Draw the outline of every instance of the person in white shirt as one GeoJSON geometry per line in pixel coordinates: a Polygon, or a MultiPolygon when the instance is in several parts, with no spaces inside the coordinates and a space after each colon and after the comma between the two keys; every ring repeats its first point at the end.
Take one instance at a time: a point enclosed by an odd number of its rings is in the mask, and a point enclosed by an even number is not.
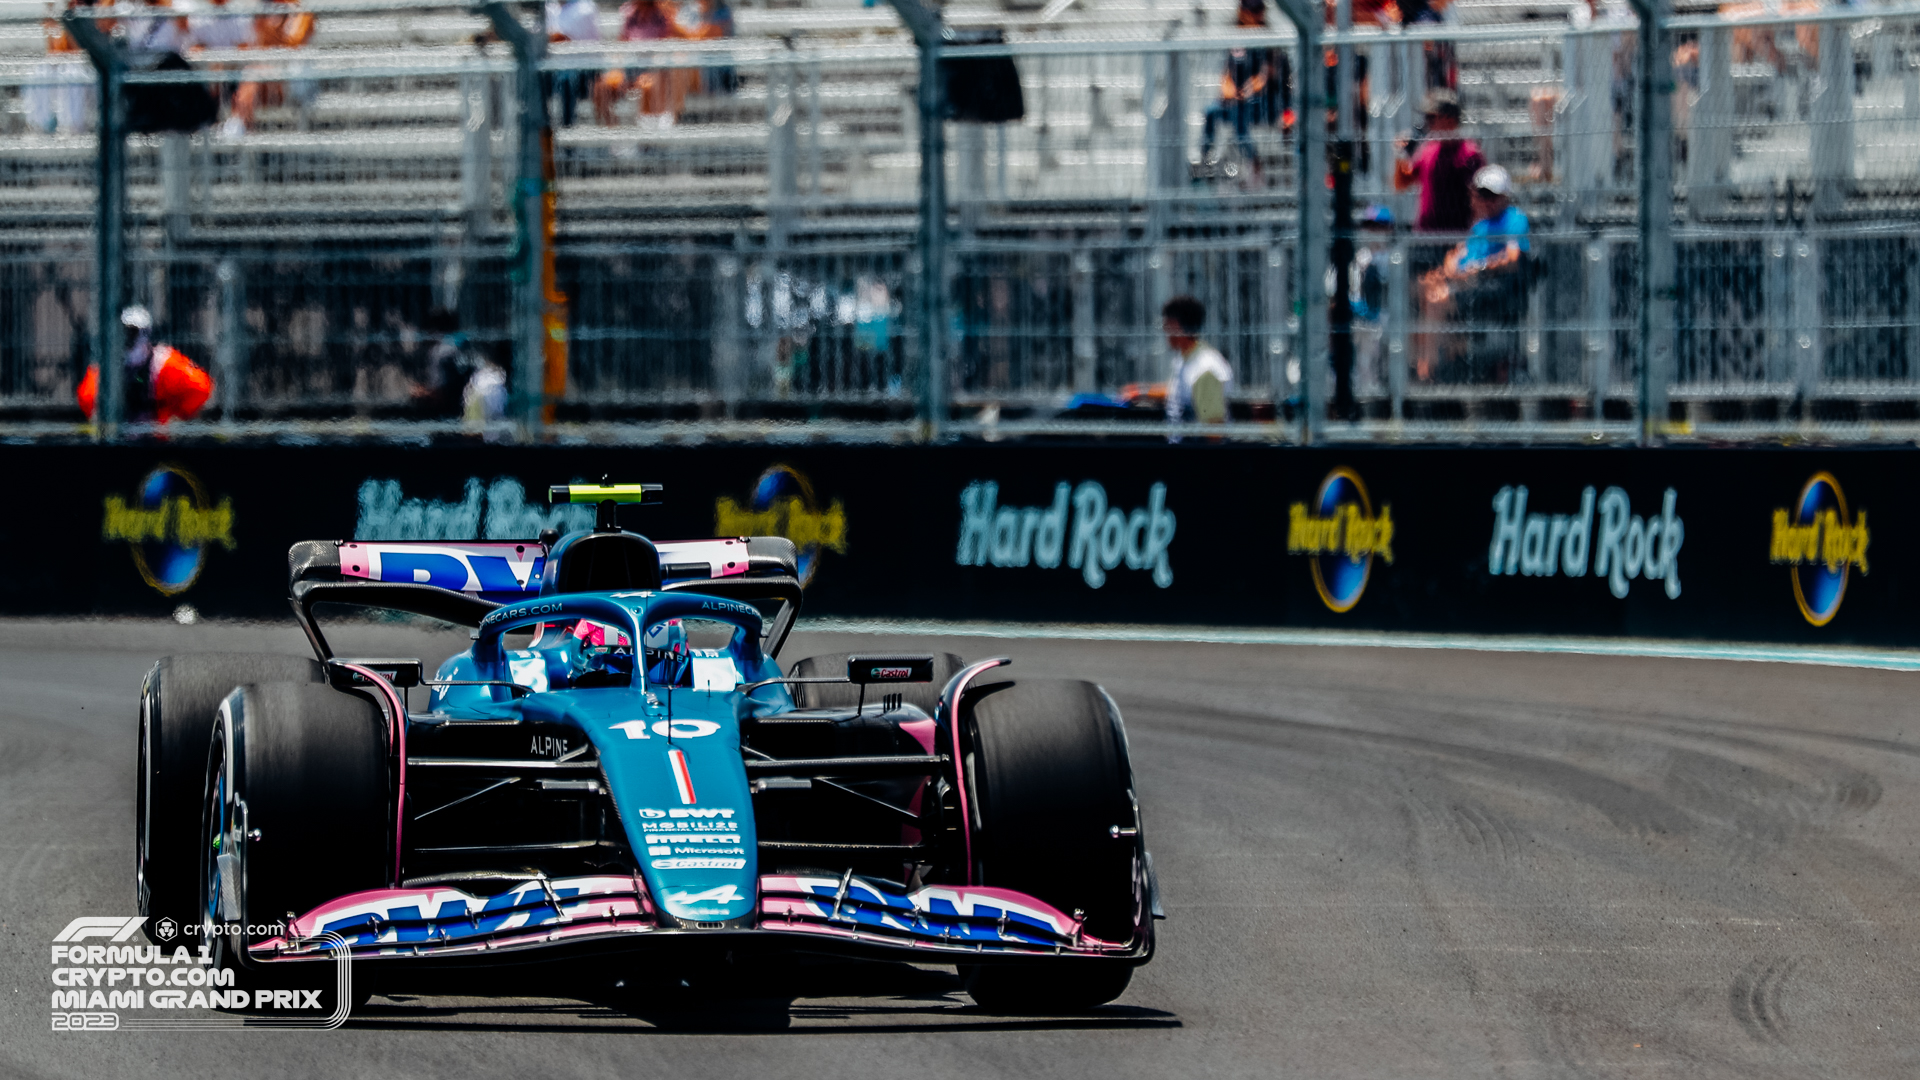
{"type": "MultiPolygon", "coordinates": [[[[597,0],[547,0],[545,7],[546,26],[552,42],[592,42],[600,40],[597,0]]],[[[579,100],[586,99],[592,101],[600,73],[594,70],[555,71],[550,77],[560,97],[562,127],[570,127],[574,124],[579,100]]],[[[605,124],[611,117],[596,117],[605,124]]]]}
{"type": "Polygon", "coordinates": [[[202,49],[229,49],[250,48],[258,44],[254,17],[250,14],[228,14],[223,11],[229,0],[209,0],[211,6],[205,9],[188,8],[189,48],[202,49]]]}
{"type": "Polygon", "coordinates": [[[149,0],[145,6],[152,11],[166,13],[152,18],[132,18],[127,21],[126,46],[131,53],[181,53],[187,50],[190,39],[187,19],[171,11],[166,3],[149,0]]]}
{"type": "Polygon", "coordinates": [[[1172,352],[1170,376],[1166,393],[1166,414],[1169,422],[1221,423],[1227,419],[1226,395],[1234,379],[1232,368],[1220,352],[1200,339],[1205,319],[1205,306],[1193,296],[1181,295],[1170,300],[1162,307],[1163,329],[1172,352]]]}

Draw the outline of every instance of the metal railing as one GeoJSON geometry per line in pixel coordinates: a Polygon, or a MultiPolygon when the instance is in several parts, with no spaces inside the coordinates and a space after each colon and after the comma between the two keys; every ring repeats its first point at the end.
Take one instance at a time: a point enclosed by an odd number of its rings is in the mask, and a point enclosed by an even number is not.
{"type": "MultiPolygon", "coordinates": [[[[72,393],[91,358],[120,352],[119,306],[146,304],[162,337],[212,370],[218,392],[196,430],[421,435],[479,429],[503,438],[812,437],[893,439],[1018,432],[1143,433],[1129,390],[1166,380],[1169,361],[1159,311],[1172,295],[1198,296],[1233,374],[1224,437],[1275,440],[1885,438],[1920,436],[1920,5],[1663,19],[1650,47],[1633,19],[1342,29],[1236,28],[1148,10],[1060,24],[995,10],[900,19],[880,10],[740,11],[738,37],[620,41],[617,16],[601,12],[602,41],[549,44],[535,9],[374,1],[240,8],[237,14],[315,13],[320,29],[306,47],[193,51],[191,70],[160,70],[108,33],[87,53],[0,52],[0,204],[0,426],[57,436],[79,431],[72,393]],[[1516,272],[1440,289],[1434,273],[1465,232],[1423,220],[1420,190],[1395,181],[1394,163],[1429,90],[1457,93],[1466,137],[1512,174],[1530,249],[1516,272]],[[947,120],[939,91],[998,62],[1016,70],[1024,114],[1006,123],[947,120]],[[127,117],[186,87],[219,99],[213,124],[191,134],[131,134],[127,117]],[[1257,54],[1273,89],[1240,110],[1219,104],[1222,62],[1231,49],[1257,54]],[[435,386],[489,364],[510,373],[504,413],[435,386]],[[1663,109],[1645,107],[1648,55],[1675,76],[1663,109]],[[1317,160],[1352,179],[1323,189],[1317,160]],[[994,25],[1000,40],[945,32],[994,25]]],[[[151,9],[95,12],[124,33],[151,9]]]]}

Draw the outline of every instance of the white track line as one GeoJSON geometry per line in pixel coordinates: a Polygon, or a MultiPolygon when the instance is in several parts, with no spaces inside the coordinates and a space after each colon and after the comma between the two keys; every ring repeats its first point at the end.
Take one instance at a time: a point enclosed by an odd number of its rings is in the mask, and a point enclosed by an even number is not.
{"type": "Polygon", "coordinates": [[[1698,642],[1627,638],[1619,639],[1286,629],[1035,623],[999,623],[811,618],[801,620],[795,629],[803,632],[1067,640],[1163,642],[1247,645],[1326,646],[1454,650],[1509,653],[1548,653],[1785,663],[1900,671],[1920,671],[1920,651],[1847,647],[1770,645],[1727,642],[1698,642]]]}

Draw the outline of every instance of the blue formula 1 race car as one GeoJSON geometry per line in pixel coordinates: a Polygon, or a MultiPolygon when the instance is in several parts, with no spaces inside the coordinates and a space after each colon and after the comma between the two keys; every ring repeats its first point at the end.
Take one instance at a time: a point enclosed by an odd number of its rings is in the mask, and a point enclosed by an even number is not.
{"type": "Polygon", "coordinates": [[[376,973],[400,965],[481,965],[576,956],[641,967],[671,952],[682,957],[767,949],[955,964],[978,1005],[1005,1012],[1076,1010],[1114,1000],[1153,951],[1157,898],[1119,709],[1094,683],[1015,676],[1002,658],[967,664],[950,655],[841,655],[775,662],[802,599],[791,542],[767,536],[657,543],[618,527],[617,505],[655,499],[656,485],[573,485],[552,489],[555,500],[598,503],[595,529],[512,542],[303,541],[290,550],[290,599],[318,659],[260,654],[174,655],[154,665],[141,691],[136,886],[149,934],[167,947],[203,933],[217,959],[255,979],[284,978],[347,948],[376,973]],[[407,612],[471,628],[471,646],[427,672],[421,660],[335,656],[315,615],[327,603],[407,612]]]}

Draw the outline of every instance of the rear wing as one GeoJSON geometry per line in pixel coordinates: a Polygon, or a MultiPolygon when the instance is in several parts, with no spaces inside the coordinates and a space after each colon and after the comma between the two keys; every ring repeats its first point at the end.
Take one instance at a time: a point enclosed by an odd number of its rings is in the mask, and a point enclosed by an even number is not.
{"type": "MultiPolygon", "coordinates": [[[[483,541],[353,541],[300,541],[289,549],[289,595],[295,614],[322,662],[332,655],[313,613],[317,603],[336,603],[403,611],[475,628],[485,615],[503,604],[538,596],[549,546],[537,540],[483,541]]],[[[795,544],[782,537],[740,537],[715,539],[656,542],[664,591],[691,591],[749,602],[762,610],[764,628],[762,650],[776,656],[799,610],[801,599],[795,544]]]]}

